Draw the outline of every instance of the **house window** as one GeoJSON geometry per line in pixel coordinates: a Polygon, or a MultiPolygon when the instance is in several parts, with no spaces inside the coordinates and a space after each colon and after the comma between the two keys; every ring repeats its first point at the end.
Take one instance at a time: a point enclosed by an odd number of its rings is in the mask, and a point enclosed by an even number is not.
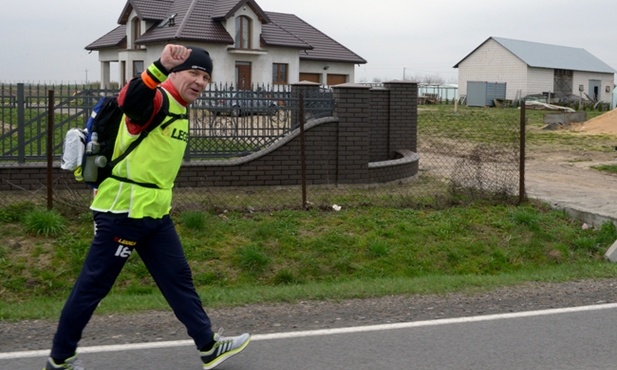
{"type": "Polygon", "coordinates": [[[134,77],[136,77],[140,75],[144,70],[144,61],[135,60],[134,62],[133,60],[133,71],[134,77]]]}
{"type": "Polygon", "coordinates": [[[138,49],[141,47],[136,43],[136,39],[141,35],[141,22],[139,18],[135,17],[136,18],[133,18],[131,23],[132,25],[132,36],[131,40],[133,49],[138,49]]]}
{"type": "Polygon", "coordinates": [[[245,16],[241,16],[236,19],[236,28],[235,43],[235,47],[241,49],[251,49],[251,19],[245,16]]]}
{"type": "Polygon", "coordinates": [[[273,63],[272,80],[273,84],[287,84],[288,82],[288,64],[277,63],[273,63]]]}

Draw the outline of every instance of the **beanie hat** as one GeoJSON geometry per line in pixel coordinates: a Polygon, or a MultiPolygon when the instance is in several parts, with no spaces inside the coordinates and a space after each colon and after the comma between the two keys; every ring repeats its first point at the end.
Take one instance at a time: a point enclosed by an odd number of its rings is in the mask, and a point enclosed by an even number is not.
{"type": "Polygon", "coordinates": [[[187,48],[192,50],[189,56],[186,61],[179,65],[171,69],[170,72],[177,72],[191,69],[195,69],[199,70],[204,71],[211,75],[212,74],[213,64],[209,54],[205,49],[193,46],[186,46],[187,48]]]}

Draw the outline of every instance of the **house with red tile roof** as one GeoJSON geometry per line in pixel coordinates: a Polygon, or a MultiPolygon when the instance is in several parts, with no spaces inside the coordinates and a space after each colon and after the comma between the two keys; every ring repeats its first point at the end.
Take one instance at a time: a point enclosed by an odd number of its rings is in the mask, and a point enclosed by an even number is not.
{"type": "Polygon", "coordinates": [[[124,83],[140,73],[159,56],[165,44],[170,43],[200,46],[208,50],[214,62],[213,80],[233,85],[240,89],[248,89],[252,86],[264,84],[285,85],[302,81],[310,81],[325,85],[333,85],[354,81],[355,65],[365,64],[366,60],[295,15],[276,12],[265,11],[253,0],[128,0],[119,17],[117,27],[85,47],[86,51],[97,51],[101,68],[100,82],[105,87],[111,82],[112,64],[117,64],[119,76],[114,76],[113,80],[124,83]]]}

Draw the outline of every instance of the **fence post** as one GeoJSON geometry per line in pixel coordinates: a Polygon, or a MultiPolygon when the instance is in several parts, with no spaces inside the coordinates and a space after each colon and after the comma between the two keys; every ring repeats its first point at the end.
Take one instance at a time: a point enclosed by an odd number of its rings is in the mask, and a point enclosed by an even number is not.
{"type": "Polygon", "coordinates": [[[17,83],[17,117],[18,151],[18,156],[17,160],[19,164],[24,164],[26,160],[25,151],[26,153],[25,144],[25,90],[24,83],[17,83]]]}
{"type": "Polygon", "coordinates": [[[523,203],[526,199],[525,182],[525,169],[526,135],[526,99],[522,97],[521,101],[520,114],[520,125],[519,134],[520,138],[519,157],[519,204],[523,203]]]}
{"type": "Polygon", "coordinates": [[[306,166],[306,161],[305,138],[305,128],[304,107],[305,103],[304,98],[304,92],[301,91],[299,95],[299,118],[300,138],[301,170],[302,202],[302,206],[305,210],[307,207],[307,189],[306,166]]]}
{"type": "Polygon", "coordinates": [[[55,121],[54,116],[54,107],[55,105],[54,90],[48,90],[48,112],[47,135],[46,155],[47,159],[47,209],[49,210],[53,209],[53,193],[52,189],[53,179],[53,163],[54,125],[55,121]]]}

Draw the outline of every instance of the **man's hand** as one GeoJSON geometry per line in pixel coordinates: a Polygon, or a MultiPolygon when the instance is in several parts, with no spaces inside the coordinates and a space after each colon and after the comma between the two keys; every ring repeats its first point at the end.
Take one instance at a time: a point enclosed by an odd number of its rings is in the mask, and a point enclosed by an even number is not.
{"type": "Polygon", "coordinates": [[[168,71],[186,61],[190,54],[191,50],[181,45],[167,44],[164,49],[161,55],[160,59],[161,63],[168,71]]]}

